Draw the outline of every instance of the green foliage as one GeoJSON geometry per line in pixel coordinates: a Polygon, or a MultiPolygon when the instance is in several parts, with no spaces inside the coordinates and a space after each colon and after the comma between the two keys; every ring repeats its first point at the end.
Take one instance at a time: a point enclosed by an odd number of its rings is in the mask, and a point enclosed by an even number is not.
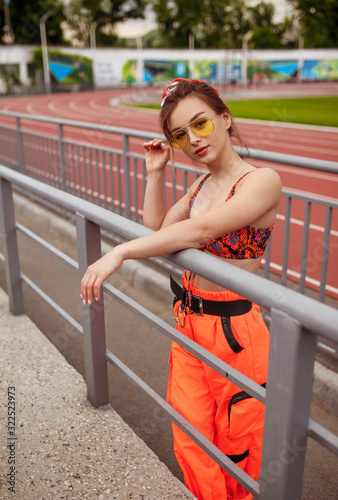
{"type": "MultiPolygon", "coordinates": [[[[65,20],[63,0],[40,0],[38,3],[19,0],[11,0],[9,6],[10,20],[14,37],[14,44],[32,45],[41,43],[40,34],[40,18],[49,11],[53,11],[46,23],[46,29],[47,39],[49,44],[65,44],[61,24],[65,20]]],[[[0,2],[0,26],[3,27],[5,23],[4,2],[0,2]]],[[[5,43],[2,31],[0,37],[0,44],[5,43]]]]}
{"type": "Polygon", "coordinates": [[[1,78],[5,84],[6,90],[6,95],[10,95],[11,89],[14,85],[20,86],[22,83],[19,75],[17,70],[4,67],[3,67],[1,71],[1,78]]]}
{"type": "Polygon", "coordinates": [[[301,27],[302,34],[304,38],[304,48],[334,48],[338,47],[338,0],[287,0],[293,5],[297,12],[301,27]]]}
{"type": "Polygon", "coordinates": [[[251,34],[249,46],[253,48],[282,48],[282,36],[291,28],[290,23],[273,23],[275,9],[273,4],[262,2],[253,7],[248,7],[244,0],[207,0],[198,4],[193,0],[173,0],[169,2],[165,0],[152,0],[153,8],[162,33],[163,46],[188,48],[189,42],[189,33],[194,32],[195,48],[217,48],[234,49],[241,48],[244,35],[251,34]]]}
{"type": "Polygon", "coordinates": [[[115,23],[131,19],[144,18],[144,11],[147,0],[70,0],[66,10],[67,14],[67,23],[74,33],[77,40],[86,45],[89,45],[90,30],[94,29],[96,33],[96,45],[107,45],[114,44],[117,39],[114,29],[115,23]]]}
{"type": "Polygon", "coordinates": [[[257,49],[267,49],[265,48],[273,49],[277,49],[282,47],[281,43],[280,38],[276,32],[270,26],[264,25],[263,26],[256,28],[249,40],[249,45],[257,49]]]}

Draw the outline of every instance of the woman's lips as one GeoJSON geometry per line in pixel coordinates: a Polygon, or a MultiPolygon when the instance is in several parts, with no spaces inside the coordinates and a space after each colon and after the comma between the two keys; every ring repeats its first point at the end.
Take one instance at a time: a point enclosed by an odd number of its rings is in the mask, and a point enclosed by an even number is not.
{"type": "Polygon", "coordinates": [[[200,148],[195,151],[195,154],[199,156],[203,155],[204,154],[205,154],[208,148],[208,146],[207,146],[200,148]]]}

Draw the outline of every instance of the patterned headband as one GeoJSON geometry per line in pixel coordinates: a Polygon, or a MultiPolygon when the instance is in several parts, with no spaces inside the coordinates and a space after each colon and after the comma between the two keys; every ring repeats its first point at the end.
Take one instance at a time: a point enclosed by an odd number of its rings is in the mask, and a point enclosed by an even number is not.
{"type": "MultiPolygon", "coordinates": [[[[178,78],[174,80],[173,80],[170,85],[165,88],[162,94],[161,108],[164,104],[167,96],[168,96],[174,92],[177,86],[181,81],[185,81],[189,83],[196,82],[202,82],[207,84],[208,83],[202,80],[195,80],[197,79],[190,80],[183,78],[178,78]]],[[[218,95],[219,95],[219,91],[217,89],[213,88],[218,95]]]]}

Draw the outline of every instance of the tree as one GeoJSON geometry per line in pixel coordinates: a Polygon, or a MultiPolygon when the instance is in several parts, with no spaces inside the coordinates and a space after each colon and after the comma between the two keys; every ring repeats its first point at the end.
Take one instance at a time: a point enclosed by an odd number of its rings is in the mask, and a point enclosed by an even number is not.
{"type": "Polygon", "coordinates": [[[176,47],[187,47],[189,43],[189,37],[192,32],[195,38],[195,46],[199,48],[233,48],[240,47],[242,37],[250,28],[250,24],[247,18],[245,4],[244,0],[207,0],[197,5],[194,0],[173,0],[169,2],[166,0],[153,0],[153,9],[156,15],[156,18],[162,32],[163,38],[167,40],[167,46],[176,47]]]}
{"type": "Polygon", "coordinates": [[[273,23],[275,8],[273,4],[262,2],[253,7],[248,7],[245,0],[207,0],[199,4],[197,9],[196,3],[192,0],[153,0],[153,9],[162,34],[162,38],[167,41],[167,47],[187,47],[189,42],[189,34],[194,32],[195,40],[195,46],[199,48],[214,48],[237,49],[242,47],[244,35],[253,32],[248,44],[253,48],[281,48],[283,35],[286,31],[288,26],[285,22],[281,23],[273,23]]]}
{"type": "Polygon", "coordinates": [[[248,42],[250,47],[257,49],[277,49],[282,47],[282,38],[287,29],[288,25],[285,21],[282,23],[274,23],[275,7],[272,3],[261,2],[256,5],[248,8],[253,32],[248,42]]]}
{"type": "Polygon", "coordinates": [[[281,40],[271,27],[266,25],[264,25],[255,29],[252,35],[249,39],[249,43],[250,47],[257,49],[276,49],[281,48],[281,40]]]}
{"type": "MultiPolygon", "coordinates": [[[[11,0],[9,6],[10,20],[14,37],[14,44],[41,44],[40,33],[40,19],[47,12],[52,11],[52,15],[48,19],[46,23],[46,33],[49,44],[65,44],[61,24],[65,20],[64,9],[64,3],[60,0],[40,0],[36,3],[19,0],[11,0]]],[[[2,28],[5,24],[4,2],[0,2],[0,24],[2,28]]],[[[7,42],[3,32],[0,34],[0,43],[3,44],[7,42]]]]}
{"type": "Polygon", "coordinates": [[[208,2],[201,2],[196,8],[196,2],[193,0],[176,0],[168,2],[167,0],[154,0],[152,6],[161,31],[168,47],[187,47],[189,43],[189,39],[190,33],[196,32],[200,27],[206,16],[208,2]]]}
{"type": "Polygon", "coordinates": [[[295,8],[297,12],[299,21],[301,28],[301,33],[304,39],[304,48],[334,48],[338,46],[338,32],[337,28],[338,24],[338,0],[288,0],[295,8]]]}
{"type": "Polygon", "coordinates": [[[113,44],[116,39],[114,32],[114,27],[116,23],[131,19],[144,18],[145,0],[71,0],[67,9],[67,24],[72,30],[76,39],[82,44],[88,44],[91,30],[96,30],[96,35],[97,45],[113,44]]]}

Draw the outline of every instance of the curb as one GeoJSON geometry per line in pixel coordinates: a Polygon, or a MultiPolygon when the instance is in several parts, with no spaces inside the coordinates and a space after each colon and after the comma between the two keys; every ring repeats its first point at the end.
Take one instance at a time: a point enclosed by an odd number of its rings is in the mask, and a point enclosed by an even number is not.
{"type": "MultiPolygon", "coordinates": [[[[147,294],[155,294],[159,299],[169,301],[172,297],[172,293],[170,289],[168,277],[138,261],[132,260],[124,262],[122,267],[118,272],[123,279],[127,280],[129,284],[147,294]]],[[[40,226],[70,240],[76,242],[76,229],[74,225],[61,217],[16,193],[14,193],[14,201],[16,210],[21,213],[39,222],[40,226]]],[[[314,369],[313,394],[313,401],[331,414],[338,416],[338,373],[335,372],[316,361],[314,369]]],[[[109,252],[114,246],[102,241],[102,254],[109,252]]]]}

